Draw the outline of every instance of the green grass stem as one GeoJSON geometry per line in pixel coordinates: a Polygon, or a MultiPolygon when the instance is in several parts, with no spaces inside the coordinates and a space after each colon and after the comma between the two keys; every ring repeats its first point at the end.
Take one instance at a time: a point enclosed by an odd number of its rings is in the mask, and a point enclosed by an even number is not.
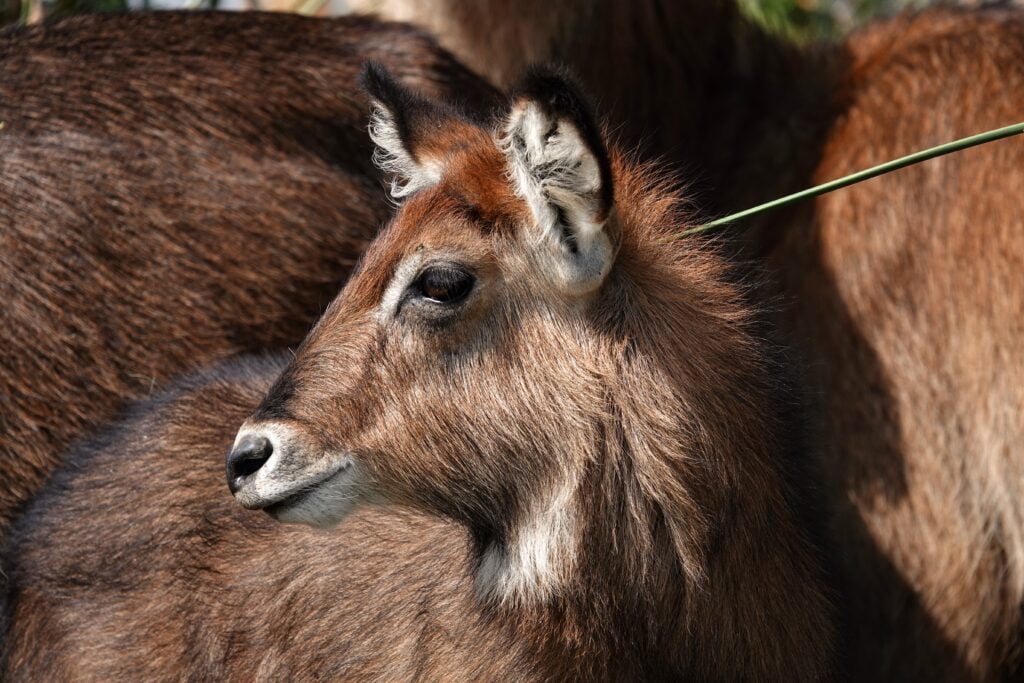
{"type": "Polygon", "coordinates": [[[774,209],[827,193],[842,188],[924,161],[986,143],[1024,133],[1024,122],[1022,122],[960,139],[895,159],[861,171],[785,196],[686,230],[683,235],[696,234],[774,209]]]}

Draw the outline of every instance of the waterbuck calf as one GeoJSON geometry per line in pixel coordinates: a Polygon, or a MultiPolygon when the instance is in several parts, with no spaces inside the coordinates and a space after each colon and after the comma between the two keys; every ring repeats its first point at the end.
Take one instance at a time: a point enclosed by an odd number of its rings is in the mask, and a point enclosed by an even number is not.
{"type": "Polygon", "coordinates": [[[16,510],[40,485],[72,440],[114,416],[123,401],[148,395],[169,378],[232,354],[297,344],[389,213],[386,196],[369,160],[366,104],[354,80],[364,59],[381,59],[406,79],[435,94],[481,101],[492,91],[425,36],[407,27],[354,18],[325,21],[283,15],[163,13],[88,17],[8,31],[0,39],[0,260],[0,536],[16,510]]]}
{"type": "MultiPolygon", "coordinates": [[[[732,226],[718,235],[743,247],[777,275],[764,300],[784,302],[780,324],[805,369],[806,395],[817,398],[810,420],[825,464],[821,485],[831,505],[831,536],[840,547],[845,591],[860,598],[848,602],[849,658],[855,680],[988,680],[1024,678],[1024,400],[1024,210],[1024,141],[1014,139],[951,156],[732,226]]],[[[650,150],[681,163],[697,181],[702,206],[723,211],[738,209],[955,138],[1024,119],[1024,12],[1003,6],[977,10],[933,9],[871,23],[841,41],[799,48],[743,19],[734,0],[520,0],[374,0],[384,15],[421,22],[461,57],[499,79],[534,59],[568,62],[603,99],[626,140],[647,141],[650,150]]]]}
{"type": "Polygon", "coordinates": [[[799,471],[806,465],[787,431],[790,404],[773,359],[724,263],[700,241],[679,237],[686,222],[680,199],[653,170],[610,153],[582,100],[555,74],[533,73],[493,125],[407,90],[380,69],[369,70],[366,83],[377,105],[371,131],[405,201],[351,279],[268,391],[279,366],[244,363],[217,371],[139,409],[134,417],[83,451],[18,524],[12,549],[5,673],[10,677],[150,677],[172,671],[184,677],[330,677],[518,680],[609,679],[815,680],[828,674],[832,663],[834,617],[806,518],[799,471]],[[214,457],[251,409],[227,457],[228,484],[238,502],[284,521],[333,528],[327,533],[280,525],[229,504],[214,457]]]}

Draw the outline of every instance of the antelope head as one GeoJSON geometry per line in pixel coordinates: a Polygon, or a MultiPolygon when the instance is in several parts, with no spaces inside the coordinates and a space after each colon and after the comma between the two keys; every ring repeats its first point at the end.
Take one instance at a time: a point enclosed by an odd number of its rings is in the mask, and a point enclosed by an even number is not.
{"type": "MultiPolygon", "coordinates": [[[[368,504],[408,506],[457,521],[467,526],[480,549],[477,583],[482,594],[500,599],[543,599],[554,594],[574,571],[584,538],[593,537],[595,508],[629,513],[647,541],[667,526],[676,544],[692,548],[688,572],[700,574],[700,537],[708,528],[702,512],[723,489],[711,483],[723,458],[720,447],[749,448],[765,430],[715,436],[730,427],[719,392],[733,400],[752,354],[733,295],[708,257],[681,248],[668,231],[679,216],[645,176],[610,158],[593,115],[572,84],[553,72],[533,72],[513,94],[506,109],[486,121],[420,97],[372,66],[363,78],[374,105],[371,128],[379,163],[394,175],[393,194],[403,200],[393,220],[369,248],[360,267],[316,325],[257,410],[242,426],[227,461],[228,486],[241,506],[265,510],[278,520],[321,527],[338,524],[355,507],[368,504]],[[643,504],[611,499],[621,490],[649,492],[643,504]],[[625,190],[612,185],[619,173],[634,179],[625,190]],[[692,501],[680,477],[708,500],[692,501]],[[612,201],[621,189],[631,205],[627,210],[612,201]]],[[[622,531],[611,531],[609,543],[623,543],[622,531]]]]}

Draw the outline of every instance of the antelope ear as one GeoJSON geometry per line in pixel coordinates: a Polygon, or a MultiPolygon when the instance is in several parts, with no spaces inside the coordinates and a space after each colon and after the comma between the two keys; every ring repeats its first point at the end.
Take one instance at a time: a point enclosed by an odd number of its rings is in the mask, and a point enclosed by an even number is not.
{"type": "Polygon", "coordinates": [[[549,70],[536,70],[529,73],[515,95],[514,104],[502,131],[499,143],[506,155],[516,191],[528,204],[559,280],[569,294],[583,295],[599,287],[610,269],[615,253],[613,242],[606,225],[613,207],[613,190],[609,158],[593,115],[573,83],[563,75],[549,70]]]}
{"type": "Polygon", "coordinates": [[[362,86],[371,98],[371,106],[369,134],[376,146],[374,161],[379,168],[392,175],[391,194],[396,198],[405,196],[436,183],[441,177],[442,168],[440,159],[430,155],[424,142],[432,128],[438,127],[443,116],[437,106],[413,92],[397,80],[381,65],[371,62],[364,66],[361,76],[362,86]]]}

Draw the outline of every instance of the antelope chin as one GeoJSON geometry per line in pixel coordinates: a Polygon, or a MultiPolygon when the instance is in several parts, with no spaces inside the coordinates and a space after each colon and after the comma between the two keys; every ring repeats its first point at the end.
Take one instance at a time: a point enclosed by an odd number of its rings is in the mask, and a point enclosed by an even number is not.
{"type": "Polygon", "coordinates": [[[351,513],[364,496],[364,478],[354,458],[347,456],[335,472],[326,477],[300,487],[294,493],[261,508],[279,522],[293,524],[303,524],[319,528],[328,528],[336,525],[351,513]]]}

